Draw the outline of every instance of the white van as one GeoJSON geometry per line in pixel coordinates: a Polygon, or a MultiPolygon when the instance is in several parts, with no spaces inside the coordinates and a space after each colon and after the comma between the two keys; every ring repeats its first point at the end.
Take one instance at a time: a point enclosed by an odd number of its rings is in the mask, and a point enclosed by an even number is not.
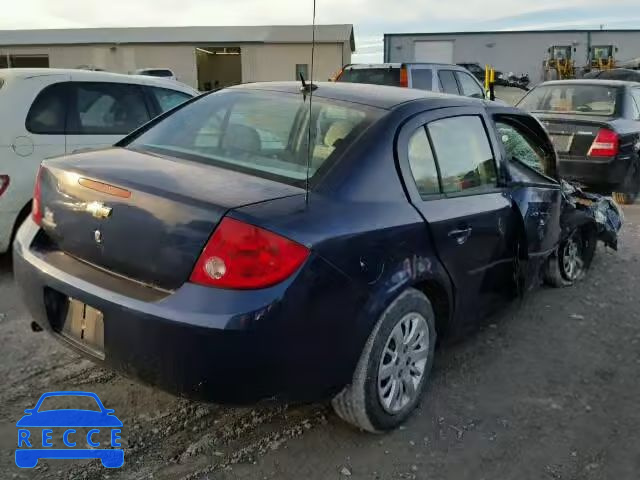
{"type": "Polygon", "coordinates": [[[84,70],[26,69],[0,69],[0,253],[7,251],[16,228],[29,213],[35,177],[40,163],[43,159],[80,150],[111,146],[127,134],[156,116],[197,95],[197,91],[183,84],[152,77],[124,75],[84,70]]]}

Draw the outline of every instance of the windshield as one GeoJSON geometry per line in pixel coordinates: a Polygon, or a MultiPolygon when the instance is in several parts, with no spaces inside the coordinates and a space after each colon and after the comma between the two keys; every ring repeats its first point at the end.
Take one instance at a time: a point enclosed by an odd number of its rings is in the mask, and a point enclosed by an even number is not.
{"type": "Polygon", "coordinates": [[[311,117],[311,148],[309,148],[309,98],[303,95],[245,90],[224,90],[202,97],[178,110],[133,140],[127,147],[139,150],[147,150],[252,174],[299,186],[304,186],[309,168],[309,179],[313,178],[320,168],[337,158],[372,121],[380,115],[377,110],[348,103],[330,101],[313,97],[311,117]]]}
{"type": "Polygon", "coordinates": [[[393,86],[400,86],[400,68],[383,67],[385,68],[346,68],[338,80],[339,82],[358,83],[393,86]]]}
{"type": "Polygon", "coordinates": [[[615,115],[619,88],[605,85],[585,85],[566,83],[568,84],[559,84],[545,85],[537,87],[521,100],[517,106],[527,111],[535,113],[544,113],[548,112],[559,113],[610,116],[615,115]]]}

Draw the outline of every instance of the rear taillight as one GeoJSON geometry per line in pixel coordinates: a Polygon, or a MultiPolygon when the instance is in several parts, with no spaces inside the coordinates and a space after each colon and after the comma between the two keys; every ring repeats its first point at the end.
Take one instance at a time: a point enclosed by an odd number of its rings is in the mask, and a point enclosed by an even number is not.
{"type": "Polygon", "coordinates": [[[32,219],[37,225],[41,225],[42,219],[41,191],[41,182],[42,166],[40,166],[36,178],[34,189],[32,204],[32,219]]]}
{"type": "Polygon", "coordinates": [[[619,152],[619,137],[617,133],[608,129],[600,129],[594,141],[589,150],[588,155],[590,157],[611,157],[616,156],[619,152]]]}
{"type": "Polygon", "coordinates": [[[408,81],[408,72],[406,68],[407,67],[401,67],[400,72],[400,87],[407,87],[409,86],[408,81]]]}
{"type": "Polygon", "coordinates": [[[8,188],[10,181],[10,177],[7,175],[0,175],[0,195],[1,197],[8,188]]]}
{"type": "Polygon", "coordinates": [[[196,264],[190,278],[191,282],[207,286],[234,289],[256,289],[268,287],[285,280],[299,268],[309,255],[309,251],[305,246],[258,227],[231,218],[225,217],[221,222],[208,242],[196,264]]]}

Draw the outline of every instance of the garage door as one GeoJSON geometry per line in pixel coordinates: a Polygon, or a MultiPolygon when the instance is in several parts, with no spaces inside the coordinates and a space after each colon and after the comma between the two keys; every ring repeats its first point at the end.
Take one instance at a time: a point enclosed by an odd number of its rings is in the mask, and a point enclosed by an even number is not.
{"type": "Polygon", "coordinates": [[[416,62],[452,63],[453,63],[453,41],[416,41],[414,47],[414,57],[416,62]]]}

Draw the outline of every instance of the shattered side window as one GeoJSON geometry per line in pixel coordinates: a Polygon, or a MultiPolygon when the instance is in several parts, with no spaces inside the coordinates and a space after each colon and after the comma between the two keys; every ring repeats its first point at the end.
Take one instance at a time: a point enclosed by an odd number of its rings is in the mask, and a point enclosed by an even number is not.
{"type": "Polygon", "coordinates": [[[540,173],[549,176],[551,173],[547,167],[546,162],[547,156],[542,148],[536,145],[515,127],[509,124],[502,122],[496,122],[496,126],[498,131],[500,140],[504,146],[505,150],[510,161],[517,161],[524,164],[540,173]]]}

